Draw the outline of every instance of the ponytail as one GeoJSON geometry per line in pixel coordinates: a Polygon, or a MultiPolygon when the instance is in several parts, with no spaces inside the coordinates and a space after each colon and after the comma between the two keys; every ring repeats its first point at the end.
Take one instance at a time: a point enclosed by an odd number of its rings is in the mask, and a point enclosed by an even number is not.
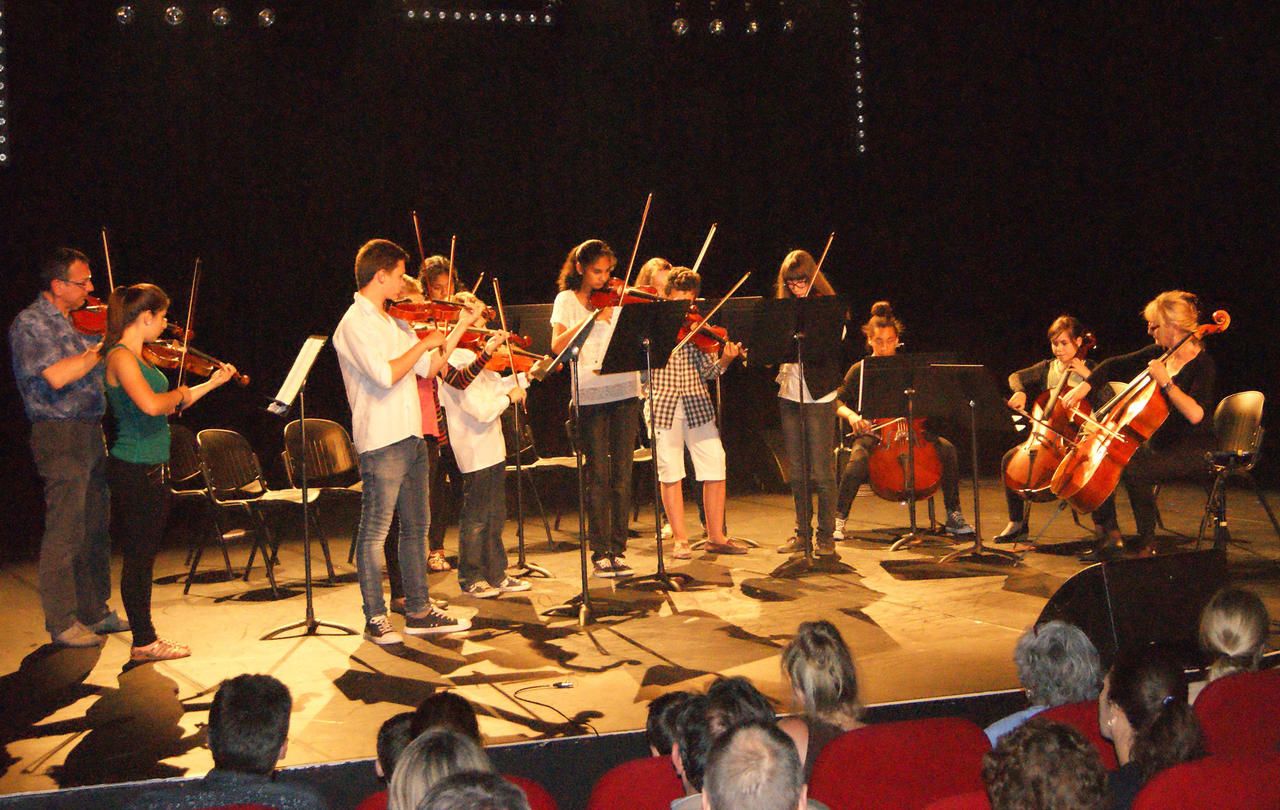
{"type": "Polygon", "coordinates": [[[1149,726],[1135,735],[1131,759],[1138,766],[1144,783],[1157,773],[1169,767],[1203,757],[1205,753],[1200,726],[1192,708],[1185,700],[1179,700],[1170,694],[1164,700],[1149,726]]]}
{"type": "Polygon", "coordinates": [[[561,269],[558,279],[558,286],[561,291],[568,290],[576,291],[580,288],[585,275],[584,270],[592,265],[600,258],[605,256],[616,259],[615,253],[609,245],[600,239],[590,239],[570,250],[561,269]]]}
{"type": "Polygon", "coordinates": [[[1131,761],[1138,769],[1144,782],[1162,770],[1177,764],[1199,758],[1205,754],[1200,726],[1188,702],[1188,691],[1183,670],[1168,654],[1152,648],[1123,652],[1118,656],[1109,676],[1109,700],[1123,712],[1134,733],[1131,761]]]}
{"type": "Polygon", "coordinates": [[[171,299],[157,286],[146,282],[126,287],[118,287],[112,291],[108,299],[107,328],[103,341],[102,355],[120,342],[127,327],[134,322],[144,312],[159,312],[168,308],[171,299]]]}

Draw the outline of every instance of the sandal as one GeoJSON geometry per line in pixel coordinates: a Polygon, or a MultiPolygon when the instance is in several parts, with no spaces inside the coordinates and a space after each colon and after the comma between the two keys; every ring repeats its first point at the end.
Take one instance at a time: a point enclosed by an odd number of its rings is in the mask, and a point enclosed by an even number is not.
{"type": "Polygon", "coordinates": [[[673,559],[682,560],[688,560],[692,558],[692,552],[690,544],[687,540],[685,541],[676,541],[674,547],[672,555],[673,559]]]}
{"type": "Polygon", "coordinates": [[[430,572],[446,572],[453,569],[442,549],[430,550],[427,562],[428,568],[430,572]]]}
{"type": "Polygon", "coordinates": [[[140,647],[134,646],[131,650],[130,661],[139,662],[173,660],[191,656],[190,647],[158,638],[150,644],[140,647]]]}

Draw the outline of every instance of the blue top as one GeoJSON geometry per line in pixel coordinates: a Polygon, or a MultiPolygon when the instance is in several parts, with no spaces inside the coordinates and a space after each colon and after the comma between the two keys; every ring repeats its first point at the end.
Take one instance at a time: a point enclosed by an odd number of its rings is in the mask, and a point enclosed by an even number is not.
{"type": "MultiPolygon", "coordinates": [[[[163,415],[152,416],[141,411],[121,385],[107,385],[106,392],[117,426],[117,434],[110,450],[111,456],[131,463],[153,465],[168,462],[170,455],[170,431],[167,416],[163,415]]],[[[169,383],[164,374],[153,366],[139,361],[134,357],[147,383],[155,394],[164,393],[169,390],[169,383]]],[[[132,356],[128,347],[118,344],[110,349],[108,353],[123,349],[132,356]]]]}
{"type": "Polygon", "coordinates": [[[1048,708],[1047,706],[1035,705],[996,721],[984,730],[993,748],[995,747],[1000,737],[1014,730],[1031,718],[1048,708]]]}
{"type": "Polygon", "coordinates": [[[10,326],[9,335],[14,376],[30,422],[61,420],[99,421],[105,410],[105,399],[103,391],[104,372],[101,363],[83,377],[57,390],[52,388],[42,374],[45,369],[62,359],[83,353],[98,343],[98,338],[77,332],[69,320],[41,293],[33,303],[19,313],[10,326]]]}

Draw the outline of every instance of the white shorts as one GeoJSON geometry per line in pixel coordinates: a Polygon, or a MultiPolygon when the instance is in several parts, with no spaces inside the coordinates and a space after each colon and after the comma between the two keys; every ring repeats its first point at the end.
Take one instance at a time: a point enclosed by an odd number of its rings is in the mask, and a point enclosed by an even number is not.
{"type": "Polygon", "coordinates": [[[720,481],[726,479],[726,467],[725,454],[718,430],[714,420],[692,428],[686,424],[682,402],[678,401],[670,429],[657,429],[655,444],[659,482],[671,484],[683,480],[686,474],[684,459],[684,447],[688,447],[693,461],[696,479],[700,481],[720,481]]]}

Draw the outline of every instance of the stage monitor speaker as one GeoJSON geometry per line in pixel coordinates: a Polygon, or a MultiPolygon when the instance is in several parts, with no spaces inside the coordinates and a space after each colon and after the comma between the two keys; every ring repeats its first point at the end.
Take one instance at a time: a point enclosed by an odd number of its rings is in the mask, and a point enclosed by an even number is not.
{"type": "Polygon", "coordinates": [[[1117,560],[1091,566],[1073,576],[1052,596],[1039,617],[1037,624],[1056,619],[1075,624],[1094,642],[1105,666],[1109,667],[1118,650],[1154,644],[1170,650],[1188,668],[1202,665],[1203,657],[1198,648],[1198,630],[1200,613],[1214,593],[1227,583],[1226,551],[1210,549],[1149,557],[1117,560]]]}

